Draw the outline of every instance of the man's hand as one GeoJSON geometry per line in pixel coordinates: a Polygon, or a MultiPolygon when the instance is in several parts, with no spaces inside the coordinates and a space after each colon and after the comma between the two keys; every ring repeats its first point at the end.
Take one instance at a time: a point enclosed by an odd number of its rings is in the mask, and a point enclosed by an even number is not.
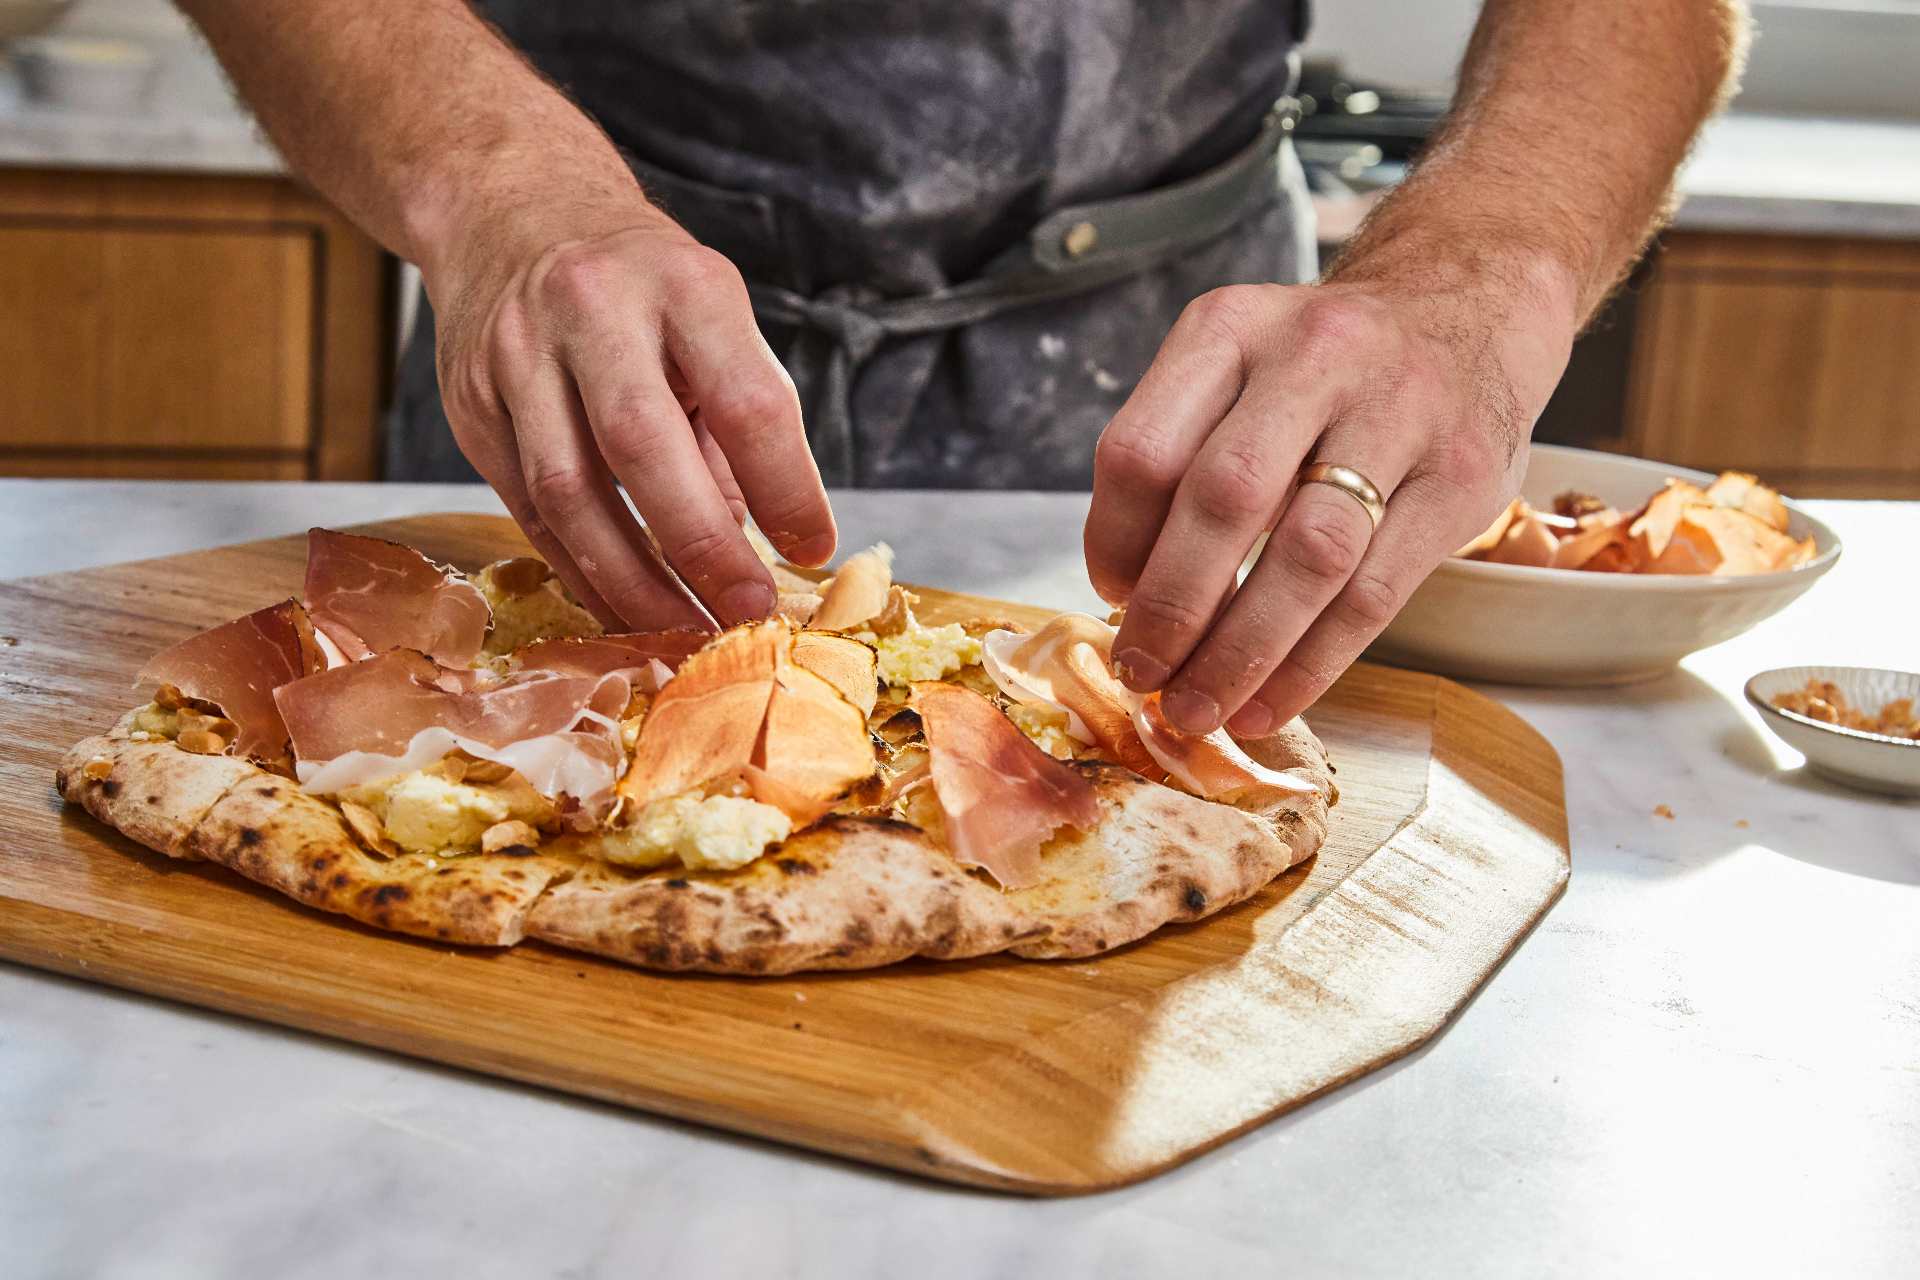
{"type": "Polygon", "coordinates": [[[1262,735],[1307,707],[1361,652],[1438,562],[1483,529],[1520,482],[1530,428],[1563,370],[1573,336],[1635,257],[1665,212],[1673,175],[1697,127],[1730,90],[1746,33],[1740,0],[1644,0],[1577,6],[1550,0],[1486,0],[1464,60],[1453,112],[1407,181],[1377,207],[1322,286],[1238,286],[1214,291],[1190,307],[1100,442],[1085,547],[1094,587],[1128,611],[1114,646],[1120,677],[1137,691],[1164,689],[1166,715],[1180,729],[1262,735]],[[1377,531],[1357,499],[1329,485],[1297,483],[1307,461],[1344,465],[1368,477],[1388,501],[1377,531]],[[1274,531],[1245,584],[1235,592],[1235,573],[1259,532],[1274,531]]]}
{"type": "Polygon", "coordinates": [[[440,306],[437,359],[442,395],[457,441],[538,549],[583,603],[612,628],[704,624],[700,606],[726,626],[769,613],[775,587],[740,529],[749,511],[785,557],[802,564],[822,564],[835,548],[834,522],[806,441],[793,384],[760,335],[738,270],[636,197],[633,208],[589,220],[593,233],[577,239],[549,230],[454,238],[480,251],[427,266],[429,292],[440,306]],[[622,483],[647,524],[639,526],[615,486],[622,483]],[[532,246],[503,254],[501,243],[532,246]]]}
{"type": "Polygon", "coordinates": [[[1085,553],[1095,589],[1127,610],[1113,652],[1120,677],[1136,691],[1162,690],[1169,720],[1188,731],[1207,732],[1227,721],[1242,736],[1261,736],[1304,709],[1357,657],[1434,565],[1485,527],[1519,486],[1527,431],[1564,367],[1574,323],[1570,297],[1558,305],[1548,292],[1497,299],[1483,289],[1404,289],[1390,282],[1318,286],[1233,286],[1204,295],[1185,311],[1142,382],[1099,441],[1085,553]],[[1359,500],[1329,484],[1298,484],[1299,471],[1311,460],[1348,466],[1369,478],[1388,502],[1377,531],[1359,500]],[[1259,535],[1272,534],[1243,586],[1235,590],[1237,572],[1259,535]]]}
{"type": "Polygon", "coordinates": [[[785,557],[802,564],[822,564],[834,550],[834,524],[805,439],[793,386],[760,337],[739,272],[649,203],[622,157],[602,131],[510,48],[463,0],[370,4],[363,0],[181,0],[293,166],[396,254],[419,265],[437,313],[441,394],[461,447],[567,584],[610,628],[727,624],[766,614],[775,600],[771,579],[739,527],[749,510],[785,557]],[[623,483],[648,526],[636,522],[614,484],[623,483]]]}

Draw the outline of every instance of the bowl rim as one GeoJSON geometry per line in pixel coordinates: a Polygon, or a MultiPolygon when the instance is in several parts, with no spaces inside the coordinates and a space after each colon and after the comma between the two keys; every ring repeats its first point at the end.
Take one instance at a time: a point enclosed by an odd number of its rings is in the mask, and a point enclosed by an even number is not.
{"type": "MultiPolygon", "coordinates": [[[[1830,569],[1842,552],[1842,541],[1829,525],[1783,495],[1784,506],[1805,522],[1820,549],[1812,560],[1792,568],[1757,574],[1722,577],[1704,575],[1603,573],[1584,570],[1503,564],[1461,559],[1450,554],[1434,571],[1469,578],[1587,585],[1587,589],[1624,592],[1738,592],[1781,588],[1790,583],[1810,582],[1830,569]]],[[[1544,443],[1531,446],[1534,452],[1561,456],[1631,462],[1662,469],[1671,477],[1711,483],[1716,474],[1635,456],[1563,445],[1544,443]]]]}
{"type": "Polygon", "coordinates": [[[1759,694],[1756,685],[1769,677],[1816,667],[1835,672],[1888,675],[1920,679],[1920,673],[1897,669],[1815,664],[1797,664],[1793,666],[1770,669],[1756,673],[1744,685],[1743,692],[1748,702],[1765,715],[1771,715],[1791,724],[1814,728],[1844,739],[1915,750],[1920,750],[1920,739],[1911,739],[1859,730],[1818,720],[1775,706],[1759,694]]]}

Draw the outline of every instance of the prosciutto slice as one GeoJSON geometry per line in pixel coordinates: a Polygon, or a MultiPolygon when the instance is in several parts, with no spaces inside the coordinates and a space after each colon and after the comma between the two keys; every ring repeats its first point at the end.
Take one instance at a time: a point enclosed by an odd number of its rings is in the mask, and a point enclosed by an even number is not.
{"type": "Polygon", "coordinates": [[[1317,787],[1290,774],[1265,766],[1252,759],[1223,727],[1201,736],[1177,730],[1165,719],[1158,692],[1142,698],[1132,718],[1143,747],[1167,774],[1191,792],[1209,800],[1263,786],[1298,795],[1313,794],[1317,787]]]}
{"type": "Polygon", "coordinates": [[[1073,767],[1050,756],[1033,743],[989,700],[963,687],[942,682],[915,682],[909,703],[923,721],[929,752],[931,781],[945,821],[949,845],[958,861],[985,869],[1006,889],[1027,888],[1044,879],[1039,849],[1062,825],[1084,830],[1099,821],[1098,801],[1092,786],[1073,767]]]}
{"type": "Polygon", "coordinates": [[[304,601],[315,625],[351,662],[396,649],[417,650],[443,666],[470,666],[482,648],[492,615],[483,593],[456,570],[431,561],[410,547],[380,539],[315,528],[310,530],[304,601]]]}
{"type": "Polygon", "coordinates": [[[542,640],[523,645],[509,656],[512,671],[545,670],[568,675],[599,674],[628,669],[641,670],[658,661],[670,670],[678,670],[686,660],[716,638],[712,632],[680,629],[656,632],[622,633],[598,636],[542,640]]]}
{"type": "Polygon", "coordinates": [[[1036,634],[991,631],[983,641],[983,666],[1002,691],[1016,701],[1063,710],[1068,715],[1070,736],[1097,746],[1112,759],[1155,781],[1164,775],[1153,758],[1144,748],[1131,718],[1140,696],[1127,689],[1112,673],[1109,664],[1115,628],[1089,615],[1067,612],[1052,619],[1036,634]]]}
{"type": "Polygon", "coordinates": [[[552,798],[566,793],[589,803],[606,794],[615,782],[621,756],[614,733],[630,692],[624,674],[564,675],[542,670],[484,682],[465,672],[446,672],[418,651],[398,650],[295,680],[276,691],[275,700],[292,738],[300,783],[306,790],[324,795],[418,769],[457,748],[518,770],[535,789],[552,798]]]}
{"type": "Polygon", "coordinates": [[[288,729],[275,703],[275,689],[322,670],[325,664],[309,616],[299,603],[290,599],[200,633],[153,656],[140,671],[139,683],[170,683],[191,697],[215,704],[238,729],[232,753],[282,765],[288,758],[288,729]]]}
{"type": "Polygon", "coordinates": [[[784,811],[798,828],[815,820],[854,784],[874,772],[875,756],[863,713],[827,679],[799,664],[793,655],[794,637],[785,622],[772,621],[728,632],[689,659],[659,693],[642,724],[629,770],[619,786],[620,794],[638,806],[675,796],[719,779],[738,778],[745,781],[757,799],[784,811]]]}
{"type": "Polygon", "coordinates": [[[1169,778],[1196,795],[1211,799],[1261,786],[1300,795],[1314,789],[1312,785],[1253,761],[1223,727],[1203,736],[1176,730],[1160,710],[1158,695],[1142,695],[1129,690],[1113,675],[1108,664],[1116,628],[1085,614],[1061,614],[1033,635],[997,630],[983,639],[984,668],[1006,695],[1017,701],[1066,711],[1071,736],[1099,747],[1106,756],[1155,781],[1169,778]]]}

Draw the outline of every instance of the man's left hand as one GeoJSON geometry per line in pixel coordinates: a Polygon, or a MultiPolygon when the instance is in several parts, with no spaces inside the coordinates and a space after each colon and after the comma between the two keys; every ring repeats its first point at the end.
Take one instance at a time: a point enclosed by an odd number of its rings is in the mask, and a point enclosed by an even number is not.
{"type": "Polygon", "coordinates": [[[1227,724],[1238,736],[1263,736],[1306,708],[1354,661],[1435,565],[1486,527],[1519,487],[1530,428],[1565,366],[1575,325],[1573,304],[1544,272],[1494,283],[1380,280],[1310,286],[1248,285],[1216,289],[1187,307],[1136,390],[1100,437],[1085,545],[1092,585],[1110,602],[1127,606],[1113,652],[1117,673],[1135,691],[1161,690],[1171,723],[1196,734],[1227,724]],[[1328,484],[1298,482],[1302,468],[1313,461],[1349,467],[1371,480],[1387,504],[1377,529],[1359,499],[1328,484]],[[1261,533],[1272,534],[1243,586],[1236,573],[1261,533]]]}

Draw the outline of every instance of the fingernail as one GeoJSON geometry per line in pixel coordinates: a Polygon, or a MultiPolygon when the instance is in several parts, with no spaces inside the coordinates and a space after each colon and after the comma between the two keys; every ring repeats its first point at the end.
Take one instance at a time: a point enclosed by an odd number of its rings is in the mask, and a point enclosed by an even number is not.
{"type": "Polygon", "coordinates": [[[1220,709],[1214,700],[1195,690],[1182,689],[1164,696],[1162,706],[1168,720],[1175,728],[1189,733],[1200,734],[1211,732],[1220,723],[1220,709]]]}
{"type": "Polygon", "coordinates": [[[725,589],[719,596],[717,602],[721,621],[729,625],[765,617],[771,612],[775,602],[775,592],[769,584],[753,581],[744,581],[725,589]]]}
{"type": "Polygon", "coordinates": [[[1137,692],[1149,692],[1163,685],[1170,674],[1168,667],[1144,651],[1137,648],[1129,648],[1116,653],[1113,660],[1116,673],[1123,683],[1137,692]]]}
{"type": "Polygon", "coordinates": [[[1272,729],[1274,717],[1270,709],[1258,702],[1248,702],[1229,720],[1229,728],[1234,736],[1244,738],[1256,738],[1266,736],[1272,729]]]}
{"type": "Polygon", "coordinates": [[[816,536],[793,545],[787,553],[788,557],[793,563],[807,567],[817,567],[825,563],[832,555],[836,545],[836,538],[830,534],[816,536]]]}

